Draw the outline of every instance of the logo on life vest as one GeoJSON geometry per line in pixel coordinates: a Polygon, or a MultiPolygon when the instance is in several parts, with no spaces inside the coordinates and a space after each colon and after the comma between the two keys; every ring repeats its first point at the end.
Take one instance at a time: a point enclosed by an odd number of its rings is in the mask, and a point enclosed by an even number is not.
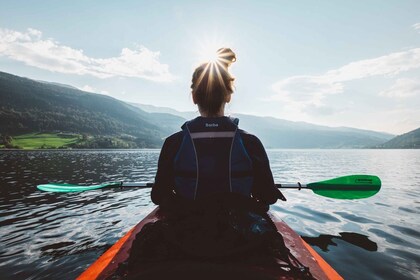
{"type": "Polygon", "coordinates": [[[205,123],[205,126],[208,127],[217,127],[220,125],[216,123],[205,123]]]}

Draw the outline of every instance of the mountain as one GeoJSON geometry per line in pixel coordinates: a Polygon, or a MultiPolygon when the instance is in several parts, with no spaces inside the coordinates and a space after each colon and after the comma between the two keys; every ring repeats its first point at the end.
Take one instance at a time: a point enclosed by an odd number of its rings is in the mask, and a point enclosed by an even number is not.
{"type": "MultiPolygon", "coordinates": [[[[29,138],[38,138],[49,133],[57,133],[60,138],[71,137],[62,143],[72,142],[69,147],[82,148],[127,148],[160,147],[164,138],[173,133],[180,130],[180,126],[187,120],[196,117],[198,112],[179,112],[173,109],[135,103],[127,103],[108,96],[82,91],[71,86],[47,82],[41,82],[5,73],[0,71],[0,132],[3,136],[3,146],[18,146],[29,138]],[[9,136],[15,136],[20,142],[14,145],[9,136]]],[[[394,135],[379,132],[343,127],[330,127],[301,122],[295,122],[269,117],[261,117],[243,114],[236,114],[240,119],[240,127],[258,136],[267,148],[360,148],[377,146],[390,140],[394,135]]]]}
{"type": "Polygon", "coordinates": [[[343,127],[332,127],[316,125],[303,122],[295,122],[268,117],[259,117],[241,114],[238,114],[242,128],[259,136],[266,147],[277,148],[279,147],[284,148],[363,148],[378,144],[390,139],[394,136],[386,133],[343,127]]]}
{"type": "Polygon", "coordinates": [[[199,115],[198,110],[195,112],[189,111],[191,112],[181,112],[171,108],[167,107],[162,107],[146,104],[134,103],[130,103],[130,104],[139,108],[143,110],[144,111],[151,113],[163,113],[170,114],[176,116],[178,116],[186,120],[188,120],[194,118],[199,115]]]}
{"type": "Polygon", "coordinates": [[[163,139],[175,129],[171,122],[161,125],[158,120],[164,118],[170,118],[172,122],[180,118],[172,115],[158,114],[151,114],[124,102],[108,96],[85,92],[72,87],[37,81],[12,75],[0,71],[0,134],[16,135],[34,132],[67,132],[94,135],[111,136],[121,136],[128,137],[132,143],[130,147],[160,147],[163,139]]]}
{"type": "Polygon", "coordinates": [[[73,89],[79,90],[77,89],[79,88],[70,85],[54,82],[43,81],[41,80],[36,80],[37,82],[53,85],[55,85],[68,88],[73,89]]]}
{"type": "MultiPolygon", "coordinates": [[[[384,143],[395,136],[387,133],[344,127],[331,127],[318,125],[302,122],[296,122],[269,117],[262,117],[244,114],[236,114],[232,116],[240,118],[240,127],[245,130],[258,136],[267,148],[363,148],[370,147],[384,143]]],[[[180,112],[170,108],[134,103],[132,104],[148,112],[163,112],[178,116],[186,119],[190,119],[198,115],[198,113],[192,112],[180,112]]]]}
{"type": "Polygon", "coordinates": [[[419,149],[420,147],[420,128],[411,131],[393,138],[387,142],[381,145],[376,146],[379,148],[402,149],[419,149]]]}

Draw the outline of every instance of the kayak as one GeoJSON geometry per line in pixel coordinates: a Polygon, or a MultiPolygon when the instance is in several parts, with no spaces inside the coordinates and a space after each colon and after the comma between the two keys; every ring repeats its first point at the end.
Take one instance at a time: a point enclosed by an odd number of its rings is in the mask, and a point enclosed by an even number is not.
{"type": "MultiPolygon", "coordinates": [[[[158,264],[153,270],[153,265],[149,266],[151,277],[146,279],[168,279],[169,277],[158,278],[154,277],[160,271],[165,270],[167,275],[177,279],[177,273],[183,272],[185,276],[197,275],[196,279],[286,279],[296,279],[286,275],[281,270],[275,269],[271,266],[260,265],[238,264],[234,267],[221,264],[203,265],[203,263],[187,261],[185,262],[175,261],[158,264]],[[234,275],[233,277],[221,277],[219,276],[234,275]]],[[[120,264],[124,262],[129,258],[131,246],[137,235],[146,224],[155,222],[164,218],[165,214],[157,207],[121,238],[81,274],[77,279],[80,280],[103,279],[111,279],[120,264]]],[[[292,254],[304,265],[309,268],[310,272],[315,279],[343,279],[323,258],[292,229],[283,221],[274,214],[270,212],[267,214],[283,237],[285,244],[292,254]]]]}
{"type": "MultiPolygon", "coordinates": [[[[288,276],[279,269],[275,269],[272,265],[250,264],[231,264],[227,265],[222,262],[209,264],[205,264],[201,261],[184,261],[174,260],[148,266],[150,279],[186,278],[185,276],[197,275],[194,279],[296,279],[293,277],[288,276]],[[168,277],[153,277],[165,270],[168,277]]],[[[118,268],[118,266],[127,260],[130,254],[130,249],[136,236],[146,224],[157,221],[164,218],[165,214],[158,207],[148,215],[129,231],[82,273],[77,279],[81,280],[104,279],[114,279],[112,277],[118,268]]],[[[310,272],[315,279],[343,279],[320,255],[283,221],[277,217],[274,213],[269,212],[268,214],[277,229],[281,234],[287,247],[290,251],[304,266],[308,267],[310,272]]]]}

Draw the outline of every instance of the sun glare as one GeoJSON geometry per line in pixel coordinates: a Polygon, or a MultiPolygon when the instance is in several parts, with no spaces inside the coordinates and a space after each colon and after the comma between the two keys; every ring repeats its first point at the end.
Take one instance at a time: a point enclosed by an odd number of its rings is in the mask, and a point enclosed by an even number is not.
{"type": "Polygon", "coordinates": [[[201,50],[200,51],[199,58],[200,62],[213,62],[213,63],[217,61],[219,57],[218,58],[217,50],[221,47],[206,46],[208,47],[205,47],[201,50]]]}
{"type": "Polygon", "coordinates": [[[201,38],[197,43],[196,54],[198,61],[197,60],[198,63],[209,62],[216,62],[221,59],[220,58],[217,53],[217,51],[221,48],[233,48],[232,43],[227,42],[230,40],[223,39],[221,38],[219,33],[219,36],[209,36],[213,38],[201,38]]]}
{"type": "Polygon", "coordinates": [[[202,38],[196,43],[195,54],[195,58],[197,60],[192,67],[197,67],[197,63],[206,63],[211,62],[207,64],[204,70],[201,74],[197,81],[199,85],[207,72],[209,80],[217,79],[221,80],[220,66],[226,67],[232,65],[230,64],[236,60],[235,56],[230,58],[228,53],[222,51],[222,48],[235,48],[232,43],[230,43],[226,40],[222,40],[219,38],[214,37],[213,39],[208,38],[202,38]],[[217,64],[219,67],[216,67],[217,64]]]}

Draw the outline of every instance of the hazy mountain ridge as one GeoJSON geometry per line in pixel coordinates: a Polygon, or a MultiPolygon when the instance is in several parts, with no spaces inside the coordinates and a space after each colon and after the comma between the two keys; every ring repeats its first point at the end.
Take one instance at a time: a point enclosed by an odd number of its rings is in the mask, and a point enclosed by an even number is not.
{"type": "MultiPolygon", "coordinates": [[[[240,118],[240,127],[250,133],[257,135],[267,148],[363,148],[370,147],[384,143],[394,137],[392,134],[354,128],[342,127],[331,127],[312,124],[304,122],[297,122],[269,117],[264,117],[242,114],[236,114],[232,116],[240,118]]],[[[171,108],[133,103],[131,104],[149,112],[163,112],[173,114],[184,118],[185,119],[191,119],[199,114],[196,112],[180,112],[171,108]]]]}
{"type": "Polygon", "coordinates": [[[133,103],[128,103],[139,108],[143,110],[144,111],[151,113],[165,113],[180,117],[186,120],[191,119],[199,115],[198,109],[196,112],[190,111],[181,112],[171,108],[167,107],[161,107],[147,104],[133,103]]]}
{"type": "Polygon", "coordinates": [[[259,136],[264,144],[268,147],[275,148],[279,147],[284,148],[363,148],[382,143],[392,138],[393,136],[385,133],[375,132],[355,129],[352,131],[341,127],[335,128],[317,125],[313,125],[308,123],[288,121],[274,118],[260,117],[238,114],[241,121],[240,123],[242,128],[259,136]]]}

